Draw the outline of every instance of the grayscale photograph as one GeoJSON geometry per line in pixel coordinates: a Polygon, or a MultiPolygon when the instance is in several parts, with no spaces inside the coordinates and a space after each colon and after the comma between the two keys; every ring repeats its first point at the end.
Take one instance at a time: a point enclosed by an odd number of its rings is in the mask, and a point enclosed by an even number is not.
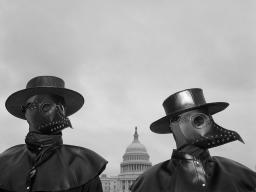
{"type": "Polygon", "coordinates": [[[256,1],[230,0],[203,1],[147,0],[127,1],[117,0],[0,0],[0,186],[0,192],[251,192],[256,191],[256,115],[256,52],[256,1]]]}

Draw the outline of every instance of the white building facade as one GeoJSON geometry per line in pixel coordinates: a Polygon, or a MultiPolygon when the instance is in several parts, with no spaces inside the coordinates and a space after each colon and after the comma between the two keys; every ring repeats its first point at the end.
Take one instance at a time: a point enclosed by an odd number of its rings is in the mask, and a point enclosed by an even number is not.
{"type": "Polygon", "coordinates": [[[103,192],[120,192],[120,186],[119,181],[117,176],[106,177],[108,176],[106,174],[102,174],[100,177],[101,182],[102,184],[103,192]]]}

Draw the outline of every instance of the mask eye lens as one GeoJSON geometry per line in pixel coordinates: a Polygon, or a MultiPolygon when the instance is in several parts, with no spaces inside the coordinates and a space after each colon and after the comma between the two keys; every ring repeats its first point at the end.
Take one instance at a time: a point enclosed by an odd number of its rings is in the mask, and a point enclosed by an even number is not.
{"type": "Polygon", "coordinates": [[[199,115],[200,116],[197,116],[193,119],[193,123],[197,126],[201,126],[203,123],[204,125],[205,119],[203,116],[199,115]]]}
{"type": "Polygon", "coordinates": [[[50,104],[44,104],[42,107],[42,111],[44,112],[48,112],[50,110],[51,106],[50,104]]]}

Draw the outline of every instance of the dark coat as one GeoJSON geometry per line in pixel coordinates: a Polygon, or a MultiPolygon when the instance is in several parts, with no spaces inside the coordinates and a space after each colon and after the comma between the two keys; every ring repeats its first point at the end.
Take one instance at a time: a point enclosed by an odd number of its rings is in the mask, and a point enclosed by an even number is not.
{"type": "MultiPolygon", "coordinates": [[[[38,167],[37,174],[34,183],[32,187],[32,191],[56,191],[79,192],[102,192],[102,187],[99,179],[99,175],[105,168],[107,161],[94,152],[88,149],[76,146],[67,145],[63,145],[57,149],[53,155],[44,163],[38,167]]],[[[0,191],[26,192],[26,175],[33,165],[35,154],[27,149],[26,145],[17,145],[0,154],[0,191]]]]}
{"type": "Polygon", "coordinates": [[[243,165],[232,160],[221,157],[211,157],[207,151],[198,158],[196,158],[190,155],[174,151],[171,159],[154,166],[148,170],[135,181],[131,188],[131,192],[249,192],[256,191],[256,173],[243,165]]]}

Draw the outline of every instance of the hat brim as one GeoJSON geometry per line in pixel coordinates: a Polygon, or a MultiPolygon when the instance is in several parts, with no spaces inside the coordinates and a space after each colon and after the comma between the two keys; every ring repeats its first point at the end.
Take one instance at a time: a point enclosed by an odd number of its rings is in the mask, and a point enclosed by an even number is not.
{"type": "Polygon", "coordinates": [[[229,104],[225,102],[214,102],[212,103],[208,103],[194,107],[181,110],[175,112],[171,114],[169,114],[162,118],[152,123],[150,126],[151,131],[159,134],[163,134],[172,133],[171,129],[170,128],[170,118],[174,117],[183,113],[189,111],[196,109],[205,109],[209,112],[208,113],[212,115],[221,111],[228,107],[229,104]]]}
{"type": "Polygon", "coordinates": [[[6,101],[5,105],[7,110],[13,115],[19,118],[24,119],[25,119],[25,115],[22,111],[20,107],[26,104],[27,99],[35,95],[42,94],[49,94],[61,96],[64,100],[65,101],[66,115],[69,116],[73,114],[79,110],[83,105],[84,103],[84,99],[82,95],[75,91],[68,89],[64,88],[48,87],[38,87],[34,88],[29,88],[18,91],[9,96],[6,101]]]}

